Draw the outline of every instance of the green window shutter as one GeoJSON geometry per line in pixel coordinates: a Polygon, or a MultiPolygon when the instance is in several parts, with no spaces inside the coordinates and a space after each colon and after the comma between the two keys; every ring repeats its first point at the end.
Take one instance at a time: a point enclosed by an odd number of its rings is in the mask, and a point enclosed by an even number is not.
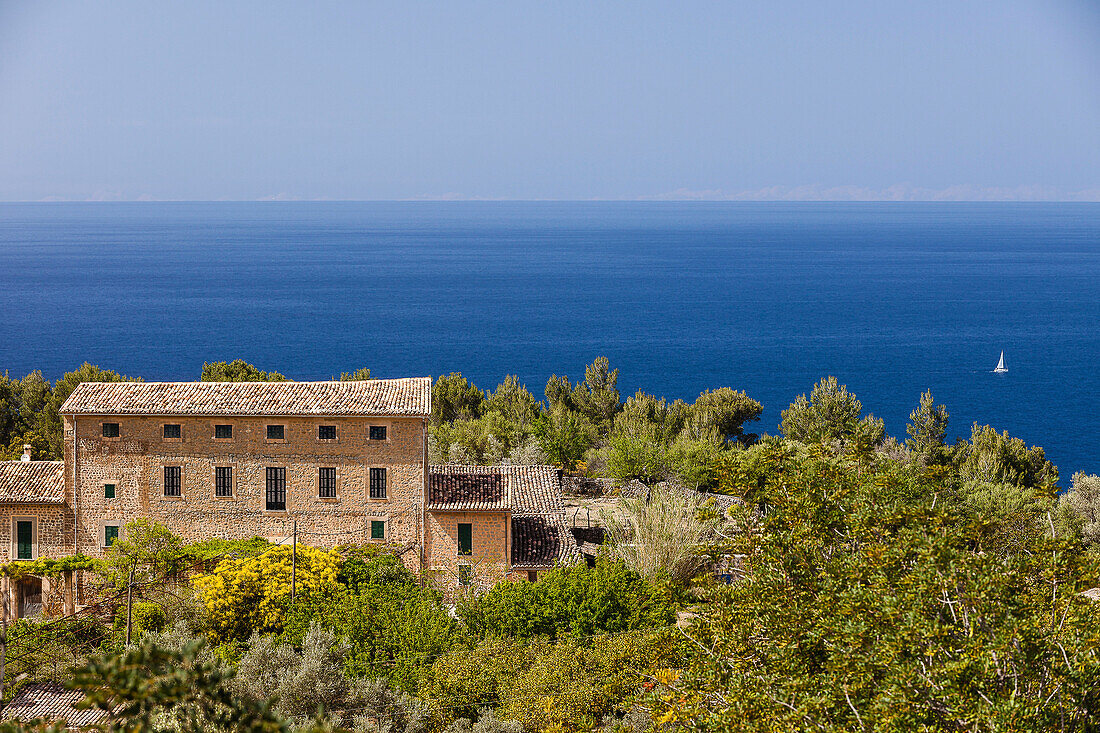
{"type": "Polygon", "coordinates": [[[464,523],[458,524],[458,555],[472,555],[472,524],[464,523]]]}
{"type": "Polygon", "coordinates": [[[104,484],[104,497],[110,499],[115,498],[115,494],[116,484],[104,484]]]}
{"type": "Polygon", "coordinates": [[[118,539],[119,533],[119,527],[110,525],[105,527],[105,547],[110,547],[118,539]]]}
{"type": "Polygon", "coordinates": [[[32,534],[32,522],[28,521],[17,521],[17,559],[22,560],[33,560],[32,534]]]}
{"type": "Polygon", "coordinates": [[[371,521],[371,531],[370,536],[372,540],[385,540],[385,521],[371,521]]]}

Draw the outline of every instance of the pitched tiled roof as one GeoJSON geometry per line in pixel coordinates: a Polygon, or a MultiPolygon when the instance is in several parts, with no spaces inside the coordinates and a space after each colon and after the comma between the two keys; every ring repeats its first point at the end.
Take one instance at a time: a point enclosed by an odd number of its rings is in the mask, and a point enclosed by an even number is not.
{"type": "Polygon", "coordinates": [[[85,697],[84,692],[68,690],[62,684],[55,682],[32,682],[24,685],[4,708],[3,718],[10,720],[28,721],[35,718],[43,718],[53,721],[65,721],[73,728],[89,726],[105,721],[108,717],[108,713],[98,709],[78,710],[73,705],[85,697]]]}
{"type": "Polygon", "coordinates": [[[511,510],[512,547],[510,552],[514,568],[544,568],[559,564],[569,564],[581,560],[577,543],[567,528],[561,493],[561,470],[548,466],[524,466],[514,465],[492,466],[441,465],[429,467],[429,501],[427,509],[434,511],[498,511],[511,510]]]}
{"type": "Polygon", "coordinates": [[[81,383],[62,406],[60,412],[66,414],[126,415],[402,415],[427,416],[431,410],[431,379],[426,377],[360,381],[290,382],[151,382],[81,383]]]}
{"type": "Polygon", "coordinates": [[[572,564],[580,559],[580,551],[574,538],[566,526],[563,514],[556,513],[547,515],[512,516],[512,566],[516,568],[548,567],[560,564],[572,564]]]}
{"type": "Polygon", "coordinates": [[[498,467],[448,465],[430,467],[428,486],[428,509],[438,511],[442,510],[455,511],[506,511],[511,507],[505,483],[505,477],[498,467]]]}
{"type": "Polygon", "coordinates": [[[64,464],[60,461],[0,461],[0,504],[21,503],[40,503],[63,504],[65,500],[64,483],[64,464]]]}

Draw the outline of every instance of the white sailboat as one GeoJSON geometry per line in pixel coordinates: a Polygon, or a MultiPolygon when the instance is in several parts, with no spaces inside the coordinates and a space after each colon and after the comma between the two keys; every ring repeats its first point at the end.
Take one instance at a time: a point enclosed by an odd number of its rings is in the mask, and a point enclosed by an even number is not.
{"type": "Polygon", "coordinates": [[[1002,349],[1000,356],[1000,358],[997,365],[993,371],[995,373],[1004,373],[1009,370],[1005,367],[1004,358],[1004,353],[1002,349]]]}

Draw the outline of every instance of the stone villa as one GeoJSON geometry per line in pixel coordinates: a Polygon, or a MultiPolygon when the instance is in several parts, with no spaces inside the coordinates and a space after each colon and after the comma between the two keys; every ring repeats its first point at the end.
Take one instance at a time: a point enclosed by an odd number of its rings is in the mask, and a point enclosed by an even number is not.
{"type": "MultiPolygon", "coordinates": [[[[485,586],[503,579],[534,579],[539,571],[580,559],[575,541],[566,528],[559,470],[544,466],[428,466],[427,435],[432,385],[429,377],[345,382],[273,382],[83,383],[61,407],[64,426],[64,461],[0,461],[0,532],[5,562],[82,553],[96,558],[125,533],[126,522],[143,516],[158,521],[186,541],[264,537],[275,542],[289,542],[296,524],[298,542],[321,547],[375,542],[393,546],[409,569],[445,589],[466,585],[485,586]]],[[[31,613],[42,592],[31,578],[12,590],[17,612],[31,613]]]]}

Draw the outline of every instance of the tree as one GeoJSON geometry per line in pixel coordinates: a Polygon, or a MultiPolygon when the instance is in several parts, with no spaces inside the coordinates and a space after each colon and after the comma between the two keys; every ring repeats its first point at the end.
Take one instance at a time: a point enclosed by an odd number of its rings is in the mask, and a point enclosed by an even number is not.
{"type": "Polygon", "coordinates": [[[957,527],[950,508],[930,497],[919,503],[884,502],[881,488],[891,475],[857,474],[822,447],[802,456],[771,452],[767,477],[748,497],[768,510],[722,550],[746,555],[746,579],[717,591],[688,632],[695,652],[686,669],[659,672],[652,699],[659,724],[696,731],[853,730],[994,731],[1087,730],[1100,711],[1100,607],[1078,594],[1094,583],[1098,569],[1075,545],[1040,535],[1032,539],[1027,551],[1006,556],[974,552],[967,527],[957,527]]]}
{"type": "Polygon", "coordinates": [[[431,659],[457,644],[461,644],[464,636],[456,621],[449,615],[438,592],[429,587],[422,587],[393,554],[383,554],[367,559],[356,552],[341,565],[340,574],[346,585],[304,597],[289,610],[285,623],[284,640],[300,645],[315,624],[330,630],[346,643],[344,670],[351,676],[385,677],[400,690],[415,691],[418,676],[431,659]]]}
{"type": "Polygon", "coordinates": [[[1005,483],[1027,488],[1041,489],[1048,492],[1053,491],[1058,481],[1058,472],[1056,467],[1046,459],[1043,449],[1039,447],[1028,448],[1022,439],[1010,437],[1007,431],[1000,433],[990,426],[979,426],[974,422],[970,443],[959,453],[959,474],[965,480],[973,480],[991,483],[1005,483]]]}
{"type": "Polygon", "coordinates": [[[763,410],[762,405],[749,397],[743,392],[739,392],[727,387],[709,391],[700,394],[691,408],[691,423],[695,435],[703,435],[714,429],[726,440],[742,440],[747,437],[743,432],[743,426],[746,422],[759,420],[763,410]]]}
{"type": "Polygon", "coordinates": [[[673,613],[668,595],[622,562],[601,556],[592,568],[582,564],[541,573],[534,583],[500,583],[478,596],[465,599],[459,604],[458,614],[471,633],[478,637],[501,636],[523,638],[542,636],[553,638],[568,636],[584,637],[603,632],[617,632],[661,626],[670,623],[673,613]]]}
{"type": "Polygon", "coordinates": [[[875,445],[881,443],[885,436],[884,423],[872,415],[861,417],[862,405],[855,395],[848,392],[845,385],[839,385],[836,377],[828,376],[814,386],[808,401],[805,394],[800,395],[781,415],[780,429],[787,438],[806,443],[827,443],[838,444],[842,447],[854,440],[875,445]]]}
{"type": "Polygon", "coordinates": [[[201,659],[202,641],[197,640],[178,652],[162,648],[151,642],[114,654],[95,656],[75,672],[73,686],[87,695],[81,706],[110,712],[109,722],[102,727],[111,733],[129,733],[133,731],[199,733],[207,731],[263,731],[289,733],[289,729],[268,702],[246,701],[234,695],[230,688],[233,670],[201,659]]]}
{"type": "Polygon", "coordinates": [[[484,394],[459,373],[453,372],[449,375],[439,377],[433,386],[432,395],[432,421],[436,424],[451,422],[460,418],[476,418],[480,416],[485,398],[484,394]]]}
{"type": "Polygon", "coordinates": [[[700,500],[669,485],[657,485],[651,490],[648,498],[622,499],[616,512],[604,514],[611,553],[649,582],[667,579],[675,583],[685,583],[697,574],[705,561],[703,544],[713,538],[716,520],[702,517],[699,511],[700,500]]]}
{"type": "Polygon", "coordinates": [[[626,400],[616,420],[631,424],[650,423],[657,426],[661,440],[666,443],[675,439],[684,429],[692,415],[692,406],[678,399],[670,403],[663,398],[658,398],[640,390],[626,400]]]}
{"type": "Polygon", "coordinates": [[[636,479],[650,484],[667,477],[668,473],[667,451],[668,447],[656,425],[635,418],[627,419],[620,418],[616,422],[603,452],[606,456],[606,473],[620,483],[636,479]]]}
{"type": "Polygon", "coordinates": [[[558,407],[538,416],[532,427],[541,449],[551,463],[562,467],[568,471],[573,471],[586,452],[594,444],[596,430],[583,416],[563,408],[558,407]]]}
{"type": "Polygon", "coordinates": [[[54,384],[44,413],[43,430],[49,441],[53,457],[60,459],[63,454],[64,444],[62,429],[62,419],[59,412],[60,408],[80,383],[88,382],[122,382],[126,381],[141,382],[141,378],[130,378],[85,362],[77,370],[67,373],[54,384]]]}
{"type": "Polygon", "coordinates": [[[499,414],[513,430],[517,435],[529,432],[530,426],[539,414],[539,404],[525,386],[519,383],[518,378],[514,375],[508,375],[503,382],[488,396],[483,405],[484,414],[499,414]]]}
{"type": "Polygon", "coordinates": [[[550,409],[566,409],[580,412],[594,424],[607,428],[621,407],[620,394],[617,387],[618,369],[610,370],[607,357],[597,357],[594,362],[586,367],[584,381],[572,385],[567,376],[552,375],[546,384],[545,395],[550,409]]]}
{"type": "Polygon", "coordinates": [[[340,381],[368,381],[373,379],[370,369],[364,367],[349,373],[347,372],[342,373],[340,377],[340,381]]]}
{"type": "Polygon", "coordinates": [[[1071,488],[1060,496],[1058,504],[1059,514],[1068,518],[1074,529],[1080,536],[1085,544],[1094,547],[1100,546],[1100,476],[1078,472],[1073,475],[1071,488]]]}
{"type": "Polygon", "coordinates": [[[930,389],[921,395],[919,406],[910,415],[910,422],[907,428],[908,435],[907,446],[911,452],[926,464],[939,463],[945,459],[946,437],[949,414],[945,405],[935,405],[930,389]]]}
{"type": "Polygon", "coordinates": [[[244,699],[259,702],[273,698],[275,711],[301,726],[322,711],[326,721],[351,728],[364,711],[370,710],[380,722],[388,724],[387,730],[409,733],[423,730],[426,713],[424,705],[388,688],[384,681],[351,680],[343,673],[349,644],[331,632],[314,623],[298,644],[281,643],[273,636],[254,635],[237,666],[237,674],[232,683],[233,690],[244,699]]]}
{"type": "Polygon", "coordinates": [[[116,587],[124,587],[132,576],[136,582],[146,582],[177,566],[183,554],[183,542],[163,525],[146,517],[126,523],[123,537],[115,541],[107,551],[107,575],[116,587]]]}
{"type": "Polygon", "coordinates": [[[578,410],[584,414],[595,424],[610,423],[620,408],[620,394],[617,387],[618,369],[610,370],[607,357],[598,357],[585,370],[585,380],[573,389],[573,400],[578,410]]]}
{"type": "MultiPolygon", "coordinates": [[[[253,632],[279,632],[283,630],[285,611],[291,596],[292,547],[280,544],[256,557],[240,558],[226,558],[220,561],[212,573],[195,576],[191,582],[199,592],[208,615],[212,634],[221,641],[248,639],[253,632]]],[[[304,596],[335,590],[340,557],[335,551],[329,552],[299,544],[297,548],[297,564],[295,570],[296,592],[304,596]]]]}
{"type": "Polygon", "coordinates": [[[208,382],[278,382],[289,381],[284,375],[273,371],[269,372],[263,371],[240,359],[229,362],[207,362],[203,365],[199,381],[208,382]]]}

